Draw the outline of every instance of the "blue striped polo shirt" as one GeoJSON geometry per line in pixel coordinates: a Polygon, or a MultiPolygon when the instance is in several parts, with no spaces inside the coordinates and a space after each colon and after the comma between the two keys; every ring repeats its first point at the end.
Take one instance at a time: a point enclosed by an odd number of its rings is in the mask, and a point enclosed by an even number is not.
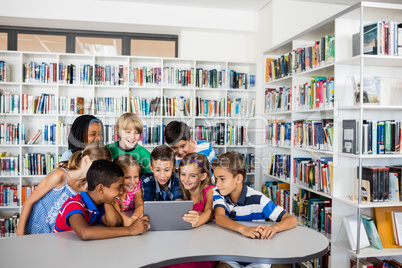
{"type": "MultiPolygon", "coordinates": [[[[210,163],[217,158],[214,150],[210,143],[206,141],[195,141],[196,145],[195,146],[194,153],[199,153],[204,155],[208,158],[209,162],[210,163]]],[[[178,168],[179,163],[181,160],[181,158],[176,158],[176,165],[178,168]]],[[[190,142],[192,142],[191,140],[190,142]]]]}
{"type": "Polygon", "coordinates": [[[269,218],[273,221],[277,222],[281,221],[281,219],[286,212],[282,207],[275,205],[273,201],[260,192],[253,189],[245,184],[243,184],[242,192],[238,200],[234,205],[229,196],[221,196],[217,187],[214,188],[213,197],[213,208],[221,207],[225,209],[226,216],[233,220],[238,221],[250,221],[265,220],[265,218],[269,218]]]}

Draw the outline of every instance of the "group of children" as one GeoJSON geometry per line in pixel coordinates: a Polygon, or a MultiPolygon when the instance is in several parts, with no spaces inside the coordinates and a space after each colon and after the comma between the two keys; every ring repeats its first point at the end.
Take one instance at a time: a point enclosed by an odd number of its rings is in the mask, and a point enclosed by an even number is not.
{"type": "MultiPolygon", "coordinates": [[[[150,228],[148,217],[143,215],[143,201],[193,200],[193,209],[183,216],[183,220],[190,222],[193,228],[208,222],[214,217],[217,224],[251,238],[270,239],[275,233],[295,227],[297,220],[261,193],[247,186],[244,182],[246,175],[246,165],[240,153],[228,152],[217,158],[209,142],[192,140],[189,127],[184,122],[172,121],[165,128],[166,145],[157,146],[150,153],[138,143],[143,127],[141,119],[133,113],[125,113],[116,121],[116,129],[119,140],[106,146],[102,144],[102,122],[91,115],[84,115],[77,118],[71,128],[68,151],[64,154],[59,166],[42,180],[23,206],[16,235],[58,232],[74,230],[82,240],[100,239],[145,233],[150,228]],[[267,217],[274,221],[274,225],[259,225],[253,228],[242,225],[237,221],[265,220],[267,217]],[[124,214],[124,210],[135,210],[131,217],[124,214]],[[215,185],[212,180],[211,168],[215,181],[215,185]]],[[[232,262],[205,262],[185,264],[173,267],[231,267],[242,267],[246,265],[232,262]]]]}

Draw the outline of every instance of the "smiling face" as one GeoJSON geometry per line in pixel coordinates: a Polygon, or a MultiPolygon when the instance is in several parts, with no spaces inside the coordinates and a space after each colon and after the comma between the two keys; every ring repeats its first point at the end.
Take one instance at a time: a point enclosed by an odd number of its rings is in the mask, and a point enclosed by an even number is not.
{"type": "Polygon", "coordinates": [[[117,181],[111,184],[110,187],[103,186],[103,199],[104,203],[111,204],[113,205],[114,203],[123,193],[124,177],[120,177],[117,181]]]}
{"type": "Polygon", "coordinates": [[[158,160],[154,160],[151,162],[151,166],[150,166],[155,178],[158,182],[163,190],[166,190],[168,186],[169,182],[170,179],[174,170],[174,166],[173,161],[158,160]]]}
{"type": "Polygon", "coordinates": [[[121,129],[118,134],[119,134],[120,139],[119,143],[120,147],[127,150],[132,149],[133,149],[139,140],[141,133],[134,129],[121,129]]]}
{"type": "Polygon", "coordinates": [[[124,172],[124,186],[126,191],[129,192],[133,192],[135,188],[138,184],[139,180],[139,174],[140,172],[139,167],[135,166],[130,166],[132,167],[128,167],[124,172]]]}
{"type": "Polygon", "coordinates": [[[88,138],[87,136],[88,143],[90,143],[94,141],[98,142],[100,141],[102,137],[101,136],[101,127],[99,122],[94,122],[88,126],[88,138]]]}
{"type": "Polygon", "coordinates": [[[206,179],[207,175],[207,172],[201,173],[199,168],[198,168],[196,163],[192,163],[187,165],[180,167],[180,181],[184,188],[189,191],[191,192],[199,189],[202,182],[206,179]]]}
{"type": "Polygon", "coordinates": [[[176,156],[176,157],[181,158],[188,153],[191,153],[194,149],[190,141],[182,140],[172,145],[170,145],[170,147],[174,152],[176,156]]]}

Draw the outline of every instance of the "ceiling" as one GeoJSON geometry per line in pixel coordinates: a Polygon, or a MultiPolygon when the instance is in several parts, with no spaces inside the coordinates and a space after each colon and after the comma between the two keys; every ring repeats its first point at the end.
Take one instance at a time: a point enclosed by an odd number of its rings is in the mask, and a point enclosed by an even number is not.
{"type": "MultiPolygon", "coordinates": [[[[151,4],[164,5],[181,6],[185,6],[205,8],[232,9],[237,10],[258,11],[272,0],[200,0],[136,0],[113,0],[115,1],[136,3],[151,4]]],[[[359,0],[292,0],[295,1],[302,1],[323,3],[330,4],[352,5],[361,1],[359,0]]],[[[401,4],[402,0],[364,0],[366,1],[377,2],[396,3],[401,4]]],[[[98,0],[101,1],[110,1],[108,0],[98,0]]]]}

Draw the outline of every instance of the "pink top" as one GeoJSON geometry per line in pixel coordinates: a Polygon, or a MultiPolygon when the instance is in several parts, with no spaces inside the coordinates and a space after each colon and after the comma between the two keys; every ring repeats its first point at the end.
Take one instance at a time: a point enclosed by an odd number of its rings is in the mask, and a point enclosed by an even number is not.
{"type": "Polygon", "coordinates": [[[212,185],[208,186],[205,190],[204,188],[203,197],[204,202],[200,201],[197,203],[193,205],[193,210],[200,212],[204,212],[206,203],[207,203],[207,197],[206,199],[207,192],[211,187],[215,187],[212,185]]]}
{"type": "MultiPolygon", "coordinates": [[[[136,208],[135,207],[134,200],[134,196],[138,191],[141,187],[141,181],[139,181],[137,185],[132,192],[127,192],[127,199],[120,198],[123,200],[124,207],[124,211],[132,209],[136,208]]],[[[117,199],[117,201],[120,207],[120,199],[117,199]]]]}

